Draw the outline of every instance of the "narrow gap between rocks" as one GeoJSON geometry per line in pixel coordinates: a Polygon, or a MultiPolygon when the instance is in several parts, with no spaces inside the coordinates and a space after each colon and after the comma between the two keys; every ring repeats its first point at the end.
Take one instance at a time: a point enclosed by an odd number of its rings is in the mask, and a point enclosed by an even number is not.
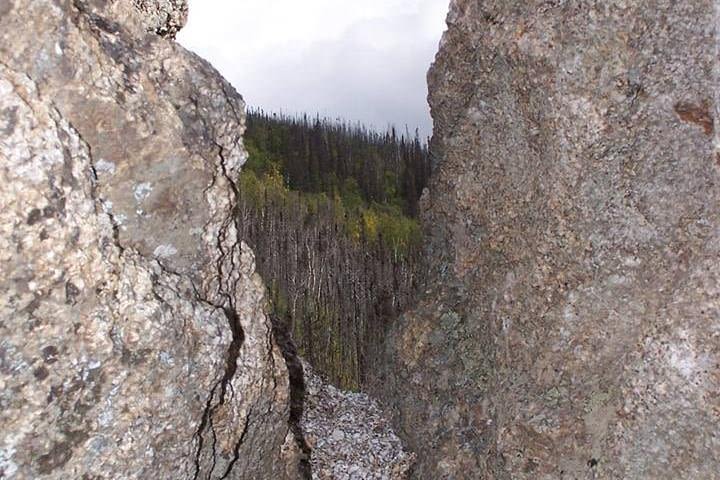
{"type": "Polygon", "coordinates": [[[417,135],[400,134],[393,129],[381,133],[323,118],[285,116],[249,109],[244,140],[249,156],[239,178],[237,212],[239,236],[254,250],[258,269],[268,289],[274,333],[290,372],[291,400],[290,424],[299,446],[310,464],[303,463],[303,474],[322,479],[406,478],[414,457],[405,452],[377,403],[360,392],[383,361],[381,348],[387,333],[402,312],[410,306],[422,276],[421,250],[423,241],[418,215],[420,197],[430,177],[430,154],[426,143],[417,135]]]}

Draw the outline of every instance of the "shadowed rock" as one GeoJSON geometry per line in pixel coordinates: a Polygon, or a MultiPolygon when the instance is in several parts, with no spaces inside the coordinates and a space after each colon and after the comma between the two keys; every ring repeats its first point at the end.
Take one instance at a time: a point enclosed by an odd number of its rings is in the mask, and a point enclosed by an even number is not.
{"type": "Polygon", "coordinates": [[[418,456],[415,479],[639,479],[718,478],[720,439],[720,296],[720,169],[715,124],[718,110],[717,5],[703,0],[678,2],[487,1],[454,0],[448,19],[449,28],[428,79],[435,127],[433,150],[440,162],[426,202],[425,224],[430,240],[427,250],[431,272],[424,297],[401,321],[388,343],[388,364],[378,388],[394,411],[396,421],[418,456]]]}

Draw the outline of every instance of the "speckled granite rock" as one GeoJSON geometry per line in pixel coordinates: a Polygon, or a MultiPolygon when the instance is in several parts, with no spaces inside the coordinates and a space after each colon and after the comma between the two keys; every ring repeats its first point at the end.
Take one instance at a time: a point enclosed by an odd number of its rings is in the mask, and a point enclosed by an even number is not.
{"type": "Polygon", "coordinates": [[[244,130],[243,101],[209,65],[172,42],[147,31],[147,21],[129,0],[110,2],[35,0],[6,0],[0,4],[0,412],[0,479],[221,479],[298,478],[299,453],[288,423],[290,397],[286,364],[273,339],[266,315],[263,284],[255,273],[252,252],[237,239],[234,212],[235,179],[245,156],[240,136],[244,130]]]}
{"type": "Polygon", "coordinates": [[[143,18],[150,31],[164,36],[173,37],[183,28],[187,21],[188,13],[188,7],[187,0],[133,0],[136,7],[143,12],[143,18]]]}
{"type": "Polygon", "coordinates": [[[440,164],[425,204],[431,271],[424,299],[401,322],[387,345],[391,360],[377,388],[393,409],[397,423],[419,457],[415,479],[720,479],[720,224],[720,153],[716,121],[718,110],[718,3],[705,0],[602,1],[454,0],[448,17],[449,27],[429,79],[435,129],[434,148],[440,164]]]}

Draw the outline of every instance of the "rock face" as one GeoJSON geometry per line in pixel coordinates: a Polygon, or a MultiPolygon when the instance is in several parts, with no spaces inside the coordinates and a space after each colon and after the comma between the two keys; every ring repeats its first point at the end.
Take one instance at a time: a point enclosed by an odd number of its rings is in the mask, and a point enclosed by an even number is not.
{"type": "Polygon", "coordinates": [[[415,479],[720,479],[720,262],[720,146],[716,124],[718,109],[718,5],[707,0],[631,2],[454,0],[439,55],[429,75],[430,97],[435,126],[434,149],[440,163],[426,202],[430,266],[428,286],[419,305],[405,316],[387,344],[390,363],[376,387],[392,408],[399,426],[418,456],[415,479]]]}
{"type": "Polygon", "coordinates": [[[151,31],[172,36],[185,14],[184,1],[4,0],[0,5],[0,355],[0,479],[227,479],[298,478],[300,454],[288,423],[290,407],[288,372],[265,313],[264,287],[254,271],[253,255],[236,236],[235,181],[245,156],[241,138],[244,127],[243,100],[207,63],[151,31]]]}
{"type": "Polygon", "coordinates": [[[160,35],[174,38],[178,31],[182,29],[187,22],[188,10],[187,0],[133,0],[136,7],[143,12],[143,18],[149,31],[154,32],[160,35]]]}

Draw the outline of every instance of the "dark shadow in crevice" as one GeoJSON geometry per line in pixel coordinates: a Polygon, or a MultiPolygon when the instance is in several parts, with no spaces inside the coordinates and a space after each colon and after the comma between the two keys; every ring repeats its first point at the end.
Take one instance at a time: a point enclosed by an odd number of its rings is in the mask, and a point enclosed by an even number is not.
{"type": "Polygon", "coordinates": [[[311,449],[304,436],[301,425],[304,408],[306,387],[305,386],[304,369],[295,344],[290,333],[291,329],[291,323],[289,319],[281,319],[273,311],[270,316],[275,339],[281,351],[289,372],[290,392],[290,412],[289,423],[297,445],[301,452],[299,469],[301,477],[305,480],[312,480],[310,461],[311,449]]]}

